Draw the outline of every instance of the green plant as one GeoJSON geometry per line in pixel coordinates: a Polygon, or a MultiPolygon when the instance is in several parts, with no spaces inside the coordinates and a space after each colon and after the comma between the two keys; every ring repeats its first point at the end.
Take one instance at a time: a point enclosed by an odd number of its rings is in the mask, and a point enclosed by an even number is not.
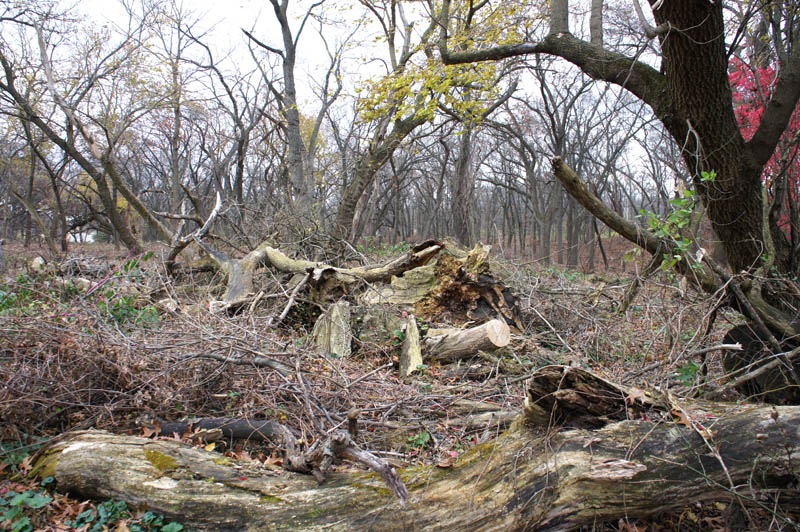
{"type": "Polygon", "coordinates": [[[152,305],[146,305],[139,308],[136,296],[131,295],[127,296],[117,296],[112,290],[108,290],[106,295],[107,299],[99,302],[98,307],[103,315],[107,317],[112,322],[121,327],[137,327],[152,328],[160,325],[160,317],[156,308],[152,305]]]}
{"type": "Polygon", "coordinates": [[[692,385],[694,382],[697,374],[700,369],[700,366],[694,362],[691,361],[679,367],[676,372],[675,375],[676,380],[685,385],[692,385]]]}
{"type": "Polygon", "coordinates": [[[407,252],[412,246],[407,242],[403,241],[396,244],[389,244],[381,242],[376,238],[371,238],[363,245],[356,246],[358,251],[366,255],[376,256],[382,258],[394,256],[407,252]]]}
{"type": "Polygon", "coordinates": [[[410,435],[408,438],[408,447],[415,449],[422,449],[428,444],[431,439],[431,435],[426,431],[420,431],[419,433],[410,435]]]}
{"type": "Polygon", "coordinates": [[[397,346],[399,346],[404,341],[405,337],[405,333],[404,331],[399,329],[396,329],[392,331],[392,345],[397,346]]]}
{"type": "Polygon", "coordinates": [[[8,491],[4,496],[0,496],[0,508],[6,508],[0,516],[0,523],[6,521],[11,524],[9,530],[12,532],[28,532],[34,530],[31,518],[24,514],[26,508],[36,510],[43,508],[53,501],[53,498],[46,495],[42,492],[28,490],[21,493],[13,491],[8,491]]]}
{"type": "MultiPolygon", "coordinates": [[[[668,202],[673,208],[663,219],[656,214],[642,209],[640,215],[646,218],[648,227],[657,237],[673,241],[674,249],[669,253],[664,253],[661,267],[664,271],[669,270],[682,260],[690,256],[694,241],[684,234],[684,230],[690,226],[695,209],[700,200],[696,192],[691,189],[685,189],[677,196],[668,202]]],[[[703,171],[701,175],[701,182],[710,183],[716,179],[716,173],[703,171]]],[[[691,267],[698,267],[697,263],[691,262],[691,267]]]]}
{"type": "Polygon", "coordinates": [[[118,275],[125,276],[132,278],[142,278],[143,276],[141,271],[140,264],[149,260],[153,256],[153,252],[149,251],[140,256],[135,257],[125,262],[119,270],[118,275]]]}

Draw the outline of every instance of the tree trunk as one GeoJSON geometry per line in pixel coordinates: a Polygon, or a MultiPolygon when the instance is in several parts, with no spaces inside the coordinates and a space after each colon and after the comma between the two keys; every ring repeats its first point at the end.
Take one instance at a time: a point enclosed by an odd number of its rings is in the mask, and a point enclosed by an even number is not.
{"type": "Polygon", "coordinates": [[[473,132],[471,123],[466,123],[460,139],[459,153],[456,161],[451,208],[453,223],[453,235],[460,244],[466,247],[472,247],[472,237],[470,229],[470,214],[472,210],[472,204],[474,184],[471,161],[472,157],[472,136],[473,132]]]}
{"type": "Polygon", "coordinates": [[[506,433],[461,455],[452,467],[423,466],[399,472],[411,495],[403,506],[375,473],[336,471],[320,486],[312,477],[280,471],[253,462],[237,465],[222,455],[171,440],[154,440],[91,430],[71,433],[38,452],[33,471],[40,477],[53,476],[59,489],[97,499],[116,498],[174,518],[193,528],[218,531],[295,530],[465,531],[494,530],[565,531],[621,518],[640,518],[699,501],[727,500],[737,497],[742,505],[753,504],[774,509],[779,526],[792,524],[784,511],[798,512],[797,472],[800,468],[800,407],[768,407],[680,404],[673,398],[653,400],[640,391],[624,389],[577,368],[552,366],[540,369],[529,381],[525,414],[506,433]],[[559,424],[561,428],[536,425],[539,420],[559,424]]]}
{"type": "Polygon", "coordinates": [[[377,173],[404,139],[417,127],[425,123],[426,119],[416,116],[412,116],[401,120],[396,120],[391,131],[387,134],[376,133],[366,153],[356,162],[353,177],[351,181],[344,190],[334,224],[333,233],[337,238],[348,239],[353,236],[353,220],[356,210],[356,205],[364,192],[372,182],[377,173]]]}

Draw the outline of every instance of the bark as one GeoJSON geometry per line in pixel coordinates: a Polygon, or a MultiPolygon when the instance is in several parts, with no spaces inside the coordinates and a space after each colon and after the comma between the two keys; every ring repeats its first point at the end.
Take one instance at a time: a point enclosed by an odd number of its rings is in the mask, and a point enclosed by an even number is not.
{"type": "MultiPolygon", "coordinates": [[[[270,420],[220,418],[204,418],[183,421],[159,423],[154,424],[153,430],[156,435],[172,436],[176,435],[180,437],[186,433],[194,433],[219,431],[220,436],[226,439],[261,441],[296,439],[283,425],[270,420]]],[[[203,437],[207,442],[212,440],[207,437],[203,437]]]]}
{"type": "Polygon", "coordinates": [[[592,45],[603,46],[603,8],[604,0],[592,0],[590,19],[590,41],[592,45]]]}
{"type": "Polygon", "coordinates": [[[118,498],[181,521],[193,528],[223,531],[254,530],[374,530],[387,531],[570,530],[623,517],[636,519],[699,501],[739,499],[740,503],[776,508],[775,517],[781,525],[793,526],[785,511],[798,512],[797,472],[800,468],[800,407],[761,407],[718,404],[686,404],[618,386],[576,368],[553,366],[539,370],[529,382],[526,412],[506,433],[461,455],[451,467],[417,467],[399,472],[410,493],[404,506],[375,473],[337,471],[321,486],[309,476],[287,473],[255,463],[237,464],[223,456],[174,441],[163,441],[92,431],[72,432],[38,452],[33,471],[41,477],[54,476],[58,488],[91,498],[118,498]],[[541,418],[551,426],[535,425],[541,418]]]}
{"type": "Polygon", "coordinates": [[[360,281],[372,282],[387,280],[408,270],[424,265],[442,249],[442,244],[434,241],[426,241],[416,246],[404,254],[381,265],[349,268],[335,268],[322,263],[290,258],[265,242],[242,258],[233,258],[223,253],[214,250],[198,239],[198,243],[208,253],[211,260],[227,278],[227,288],[222,300],[223,307],[227,309],[238,307],[249,301],[253,293],[253,275],[260,266],[270,265],[280,271],[288,273],[303,273],[312,272],[313,285],[318,294],[324,299],[329,288],[335,285],[345,285],[360,281]]]}
{"type": "Polygon", "coordinates": [[[374,179],[378,171],[388,160],[401,143],[412,131],[426,122],[424,117],[413,115],[403,119],[395,120],[391,131],[387,134],[376,134],[367,151],[356,163],[352,180],[344,190],[334,224],[333,232],[334,236],[345,240],[350,239],[354,236],[353,222],[357,203],[374,179]]]}
{"type": "MultiPolygon", "coordinates": [[[[476,50],[456,51],[448,50],[447,24],[441,24],[440,52],[445,63],[452,64],[501,59],[532,54],[550,54],[566,59],[591,77],[619,85],[648,104],[682,150],[687,168],[691,169],[695,186],[703,200],[716,233],[720,236],[734,271],[756,269],[769,240],[761,215],[761,175],[764,165],[770,159],[800,97],[800,50],[796,47],[781,67],[775,90],[767,105],[758,130],[749,142],[744,142],[735,119],[727,68],[727,54],[724,38],[723,2],[698,2],[691,0],[651,2],[657,27],[652,29],[661,41],[662,73],[637,60],[578,39],[566,32],[554,4],[550,32],[542,41],[502,45],[476,50]],[[712,183],[702,182],[702,174],[714,170],[718,178],[712,183]]],[[[775,256],[786,259],[776,263],[779,273],[791,273],[791,254],[779,248],[775,256]]]]}
{"type": "MultiPolygon", "coordinates": [[[[627,220],[609,208],[606,204],[590,191],[575,172],[567,166],[560,157],[554,157],[552,161],[553,170],[556,177],[572,197],[602,222],[628,240],[635,243],[653,255],[674,254],[674,245],[669,240],[658,237],[646,229],[627,220]]],[[[689,273],[691,278],[700,286],[709,293],[713,293],[720,287],[720,283],[713,273],[697,265],[690,265],[685,258],[675,265],[683,273],[689,273]]]]}
{"type": "Polygon", "coordinates": [[[425,342],[428,360],[444,362],[475,355],[479,351],[488,351],[507,346],[511,339],[510,329],[504,320],[495,319],[478,326],[467,329],[456,329],[440,330],[438,335],[430,330],[425,342]]]}
{"type": "Polygon", "coordinates": [[[452,201],[451,205],[453,224],[453,235],[460,244],[467,247],[472,246],[472,237],[470,223],[470,214],[473,210],[472,207],[475,178],[472,172],[471,158],[473,154],[472,143],[473,127],[471,123],[467,123],[461,135],[458,155],[455,166],[455,170],[452,201]]]}
{"type": "Polygon", "coordinates": [[[350,306],[347,301],[338,301],[319,317],[314,326],[311,336],[314,343],[322,352],[333,354],[342,358],[350,357],[352,351],[351,347],[353,336],[351,325],[351,315],[350,306]]]}
{"type": "Polygon", "coordinates": [[[423,362],[419,330],[417,326],[416,318],[411,314],[406,318],[404,334],[405,334],[401,348],[401,353],[399,363],[399,373],[400,377],[406,377],[417,369],[423,362]]]}

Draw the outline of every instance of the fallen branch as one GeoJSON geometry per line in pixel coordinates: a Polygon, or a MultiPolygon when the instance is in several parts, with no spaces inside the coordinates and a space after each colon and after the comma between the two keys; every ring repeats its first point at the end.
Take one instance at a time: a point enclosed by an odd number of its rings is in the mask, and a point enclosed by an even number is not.
{"type": "Polygon", "coordinates": [[[495,319],[478,326],[467,329],[445,329],[430,331],[424,342],[428,359],[432,361],[451,361],[461,358],[475,355],[479,351],[494,350],[508,345],[512,341],[509,327],[504,320],[495,319]]]}

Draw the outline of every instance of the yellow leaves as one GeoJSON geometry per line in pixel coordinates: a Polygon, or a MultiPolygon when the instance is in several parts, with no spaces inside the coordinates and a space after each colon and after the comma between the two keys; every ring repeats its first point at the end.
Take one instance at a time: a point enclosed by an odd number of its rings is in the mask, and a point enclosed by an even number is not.
{"type": "Polygon", "coordinates": [[[462,65],[444,65],[436,59],[429,59],[423,64],[412,64],[400,71],[376,80],[370,80],[356,90],[361,96],[359,104],[362,120],[375,120],[390,114],[396,119],[414,115],[432,120],[439,102],[452,109],[464,118],[470,120],[477,120],[481,113],[499,94],[497,79],[500,66],[496,62],[462,65]]]}

